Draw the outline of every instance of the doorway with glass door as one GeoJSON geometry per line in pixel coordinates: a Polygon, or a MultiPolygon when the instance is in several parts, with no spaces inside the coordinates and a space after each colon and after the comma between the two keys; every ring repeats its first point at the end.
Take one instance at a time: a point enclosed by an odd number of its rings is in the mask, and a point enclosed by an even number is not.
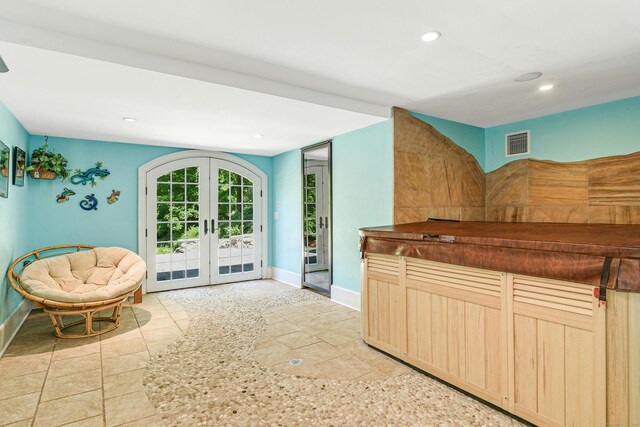
{"type": "Polygon", "coordinates": [[[331,181],[330,177],[331,167],[331,142],[329,141],[302,150],[303,185],[303,285],[324,294],[329,295],[332,281],[331,268],[331,181]]]}
{"type": "Polygon", "coordinates": [[[262,278],[262,178],[247,168],[228,160],[202,157],[181,159],[165,163],[146,172],[146,250],[148,270],[147,285],[148,292],[258,279],[262,278]]]}

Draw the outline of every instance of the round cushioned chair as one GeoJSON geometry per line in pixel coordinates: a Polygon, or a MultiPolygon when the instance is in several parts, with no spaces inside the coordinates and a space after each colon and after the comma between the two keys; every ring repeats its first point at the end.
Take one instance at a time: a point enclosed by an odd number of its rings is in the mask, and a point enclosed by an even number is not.
{"type": "Polygon", "coordinates": [[[22,256],[13,262],[9,268],[8,275],[11,286],[24,297],[45,311],[50,316],[57,336],[61,338],[79,338],[98,335],[114,330],[119,326],[123,304],[131,294],[139,288],[146,273],[146,266],[142,258],[135,253],[126,249],[115,247],[96,247],[84,245],[65,245],[38,249],[22,256]],[[87,326],[82,334],[63,334],[63,330],[83,323],[87,326]],[[111,327],[95,331],[92,326],[97,322],[111,322],[111,327]],[[62,317],[71,315],[85,318],[65,325],[62,317]],[[114,310],[110,316],[98,316],[94,314],[111,309],[114,310]]]}

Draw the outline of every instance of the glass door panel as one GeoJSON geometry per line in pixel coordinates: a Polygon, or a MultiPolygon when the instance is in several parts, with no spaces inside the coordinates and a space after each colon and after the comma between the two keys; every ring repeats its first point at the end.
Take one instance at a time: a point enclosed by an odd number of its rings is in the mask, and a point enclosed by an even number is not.
{"type": "Polygon", "coordinates": [[[149,200],[154,201],[148,204],[148,227],[147,232],[149,273],[148,286],[151,290],[160,290],[208,284],[209,280],[208,242],[202,226],[204,220],[208,215],[208,203],[201,204],[201,200],[207,198],[208,186],[207,180],[201,180],[202,172],[208,173],[208,161],[204,159],[192,159],[170,163],[149,172],[148,182],[154,183],[148,189],[149,200]]]}
{"type": "Polygon", "coordinates": [[[261,276],[261,266],[255,264],[259,258],[261,226],[256,226],[259,222],[260,205],[258,180],[247,171],[230,163],[223,164],[218,161],[212,160],[212,176],[217,177],[217,188],[212,195],[212,212],[217,211],[217,227],[212,237],[212,253],[217,265],[212,267],[212,273],[217,275],[216,282],[221,283],[234,281],[255,279],[261,276]]]}

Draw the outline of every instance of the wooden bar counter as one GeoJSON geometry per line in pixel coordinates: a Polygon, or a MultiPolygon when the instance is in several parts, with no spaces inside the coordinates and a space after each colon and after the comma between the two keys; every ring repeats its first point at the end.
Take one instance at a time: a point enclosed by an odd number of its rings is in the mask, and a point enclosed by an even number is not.
{"type": "Polygon", "coordinates": [[[362,334],[367,343],[535,424],[547,426],[640,426],[640,225],[463,222],[459,223],[435,221],[361,229],[362,273],[362,334]]]}

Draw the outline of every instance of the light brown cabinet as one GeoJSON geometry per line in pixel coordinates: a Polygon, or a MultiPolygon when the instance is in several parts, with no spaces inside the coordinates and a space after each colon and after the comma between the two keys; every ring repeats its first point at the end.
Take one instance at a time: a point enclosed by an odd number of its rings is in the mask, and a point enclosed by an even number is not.
{"type": "Polygon", "coordinates": [[[406,257],[369,253],[363,263],[362,278],[362,334],[367,343],[407,362],[514,414],[539,425],[560,426],[603,426],[614,423],[622,426],[640,422],[640,328],[637,311],[640,307],[640,294],[625,294],[609,291],[609,307],[598,303],[593,286],[471,268],[406,257]]]}

